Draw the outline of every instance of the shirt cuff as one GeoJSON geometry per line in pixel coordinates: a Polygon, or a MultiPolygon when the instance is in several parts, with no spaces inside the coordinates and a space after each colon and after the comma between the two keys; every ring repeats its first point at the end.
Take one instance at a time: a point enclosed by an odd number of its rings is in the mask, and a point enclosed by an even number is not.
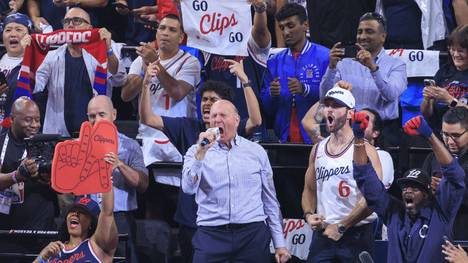
{"type": "Polygon", "coordinates": [[[272,233],[272,237],[273,245],[275,249],[280,248],[286,248],[286,243],[283,236],[283,233],[277,233],[279,234],[272,233]]]}
{"type": "Polygon", "coordinates": [[[203,162],[200,160],[195,160],[193,163],[189,173],[191,178],[191,184],[197,184],[197,182],[201,179],[197,177],[202,166],[203,162]]]}

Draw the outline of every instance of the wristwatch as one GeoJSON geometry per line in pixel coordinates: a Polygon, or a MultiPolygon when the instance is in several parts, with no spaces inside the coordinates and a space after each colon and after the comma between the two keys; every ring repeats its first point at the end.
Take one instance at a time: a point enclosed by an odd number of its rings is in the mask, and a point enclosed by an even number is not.
{"type": "Polygon", "coordinates": [[[346,232],[346,228],[343,224],[339,223],[338,226],[338,231],[340,234],[344,234],[346,232]]]}
{"type": "Polygon", "coordinates": [[[252,85],[251,81],[246,82],[248,83],[242,83],[242,88],[252,87],[252,85]]]}
{"type": "Polygon", "coordinates": [[[449,105],[450,108],[453,108],[457,106],[458,102],[458,100],[454,98],[449,105]]]}

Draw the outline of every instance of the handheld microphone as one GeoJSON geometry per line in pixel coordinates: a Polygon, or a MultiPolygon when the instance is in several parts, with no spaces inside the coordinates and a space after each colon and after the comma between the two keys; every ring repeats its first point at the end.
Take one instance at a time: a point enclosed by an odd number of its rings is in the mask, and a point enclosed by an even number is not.
{"type": "Polygon", "coordinates": [[[362,251],[359,255],[360,256],[358,256],[361,263],[374,263],[374,262],[370,254],[366,251],[362,251]]]}
{"type": "MultiPolygon", "coordinates": [[[[220,134],[219,127],[212,127],[214,128],[210,128],[205,132],[209,132],[214,134],[216,138],[215,140],[218,140],[220,134]]],[[[209,138],[203,138],[203,139],[200,143],[201,146],[203,147],[210,143],[211,142],[207,139],[209,138]]]]}

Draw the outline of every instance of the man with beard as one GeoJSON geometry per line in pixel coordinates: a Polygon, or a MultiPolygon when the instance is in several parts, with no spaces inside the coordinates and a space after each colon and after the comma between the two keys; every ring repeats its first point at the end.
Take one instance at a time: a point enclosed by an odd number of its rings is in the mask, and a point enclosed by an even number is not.
{"type": "MultiPolygon", "coordinates": [[[[468,126],[468,109],[464,107],[457,107],[449,109],[443,116],[442,121],[442,130],[441,134],[443,142],[448,149],[452,156],[456,157],[464,170],[466,175],[468,168],[468,155],[466,154],[468,146],[468,136],[467,132],[468,126]]],[[[468,240],[468,228],[465,227],[466,222],[468,222],[468,193],[465,191],[463,200],[454,222],[453,231],[455,240],[468,240]]],[[[426,158],[422,168],[431,178],[431,182],[432,192],[436,191],[438,185],[440,184],[442,172],[441,167],[436,158],[434,153],[430,153],[426,158]]],[[[467,179],[465,176],[465,185],[467,185],[467,179]]]]}
{"type": "Polygon", "coordinates": [[[323,114],[327,121],[327,128],[331,135],[315,145],[311,152],[308,168],[305,177],[305,184],[302,199],[302,206],[304,213],[304,218],[314,231],[307,262],[318,262],[339,260],[341,262],[352,262],[357,261],[359,252],[364,251],[372,252],[374,243],[372,222],[378,217],[369,211],[364,200],[361,195],[353,178],[353,167],[352,163],[354,147],[362,147],[370,157],[372,165],[380,176],[381,172],[381,165],[376,150],[372,145],[362,142],[357,142],[350,125],[350,120],[354,113],[355,100],[350,91],[336,87],[327,92],[323,100],[323,114]]]}
{"type": "Polygon", "coordinates": [[[405,132],[410,135],[420,135],[426,138],[431,146],[435,156],[442,169],[442,179],[434,194],[431,193],[429,176],[422,169],[411,169],[405,173],[404,177],[397,181],[402,191],[402,200],[397,199],[386,192],[384,185],[378,180],[372,167],[368,162],[364,151],[356,146],[354,158],[354,177],[360,190],[364,196],[370,209],[379,215],[387,226],[389,242],[388,247],[388,262],[443,262],[443,257],[440,245],[445,244],[444,238],[451,237],[453,223],[458,209],[463,199],[463,195],[465,191],[464,172],[457,161],[437,138],[422,116],[418,116],[409,120],[404,127],[405,132]]]}

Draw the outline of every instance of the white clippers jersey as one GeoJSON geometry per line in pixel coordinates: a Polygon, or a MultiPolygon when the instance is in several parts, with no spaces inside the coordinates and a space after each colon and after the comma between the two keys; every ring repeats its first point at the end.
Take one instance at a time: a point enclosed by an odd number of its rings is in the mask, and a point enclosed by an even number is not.
{"type": "MultiPolygon", "coordinates": [[[[150,98],[153,112],[161,116],[174,117],[196,117],[196,87],[200,81],[200,65],[197,59],[187,52],[179,50],[177,54],[171,58],[166,60],[160,60],[161,65],[164,67],[168,74],[177,80],[183,80],[195,88],[182,99],[177,101],[170,97],[167,92],[160,83],[157,77],[151,78],[150,91],[150,98]]],[[[159,161],[163,161],[182,162],[182,156],[163,132],[140,123],[138,136],[142,139],[143,145],[142,149],[144,158],[145,165],[149,165],[154,162],[159,161]]],[[[180,186],[180,172],[169,169],[167,170],[158,170],[156,177],[156,181],[160,183],[176,186],[180,186]]],[[[143,61],[140,56],[132,63],[129,74],[139,75],[143,72],[142,67],[143,61]]]]}
{"type": "MultiPolygon", "coordinates": [[[[327,137],[326,139],[320,142],[316,149],[315,168],[317,191],[317,213],[324,216],[327,223],[332,224],[338,223],[347,216],[348,216],[356,205],[358,201],[362,196],[353,177],[353,156],[354,148],[352,142],[341,154],[333,156],[327,152],[326,147],[331,137],[327,137]]],[[[357,224],[357,226],[369,223],[375,220],[377,216],[374,212],[372,215],[357,224]]]]}

